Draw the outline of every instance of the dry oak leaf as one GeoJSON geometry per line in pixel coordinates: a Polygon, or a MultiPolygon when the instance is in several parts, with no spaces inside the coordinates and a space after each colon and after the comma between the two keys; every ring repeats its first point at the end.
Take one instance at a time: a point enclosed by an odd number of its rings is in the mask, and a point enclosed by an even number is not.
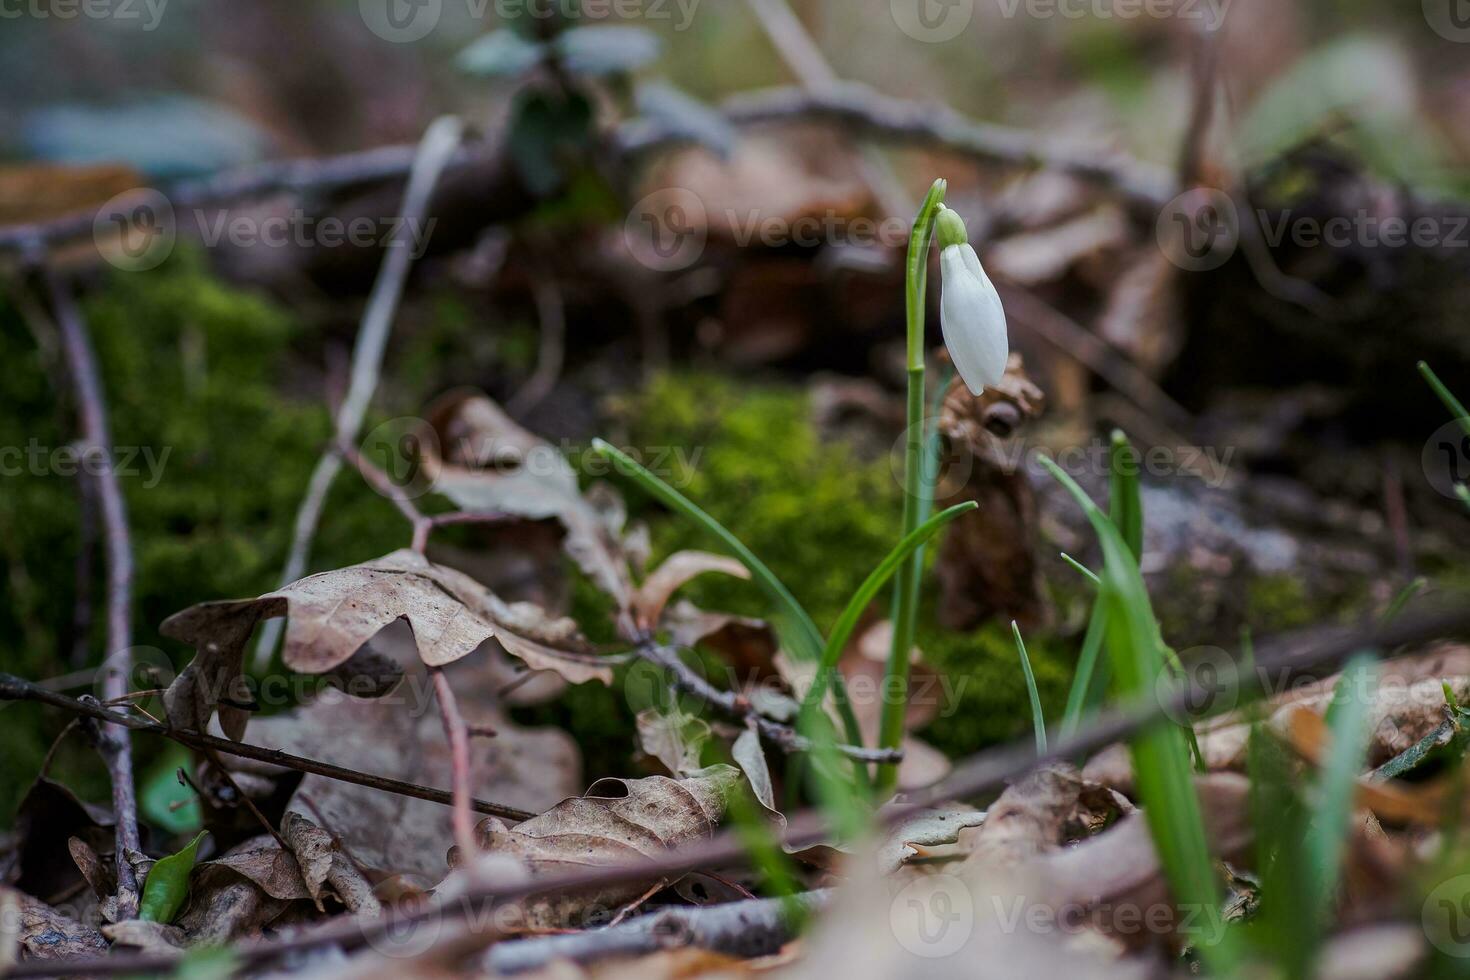
{"type": "Polygon", "coordinates": [[[625,511],[620,496],[607,484],[595,484],[584,494],[579,487],[576,471],[555,447],[516,424],[493,400],[476,390],[453,392],[439,399],[427,412],[432,437],[421,439],[419,462],[432,489],[465,510],[501,512],[530,520],[556,519],[567,531],[562,548],[593,581],[625,610],[630,606],[633,590],[629,565],[630,553],[640,550],[624,538],[625,511]]]}
{"type": "MultiPolygon", "coordinates": [[[[204,731],[215,708],[219,707],[221,727],[230,738],[241,739],[248,716],[248,693],[240,690],[244,647],[258,620],[283,615],[289,617],[282,657],[287,666],[301,673],[322,674],[341,668],[387,625],[403,619],[410,627],[421,660],[431,667],[458,661],[491,638],[536,669],[553,669],[575,682],[597,679],[610,684],[612,669],[592,652],[569,619],[555,619],[528,603],[507,604],[469,576],[433,563],[413,550],[402,549],[369,562],[313,575],[255,599],[200,603],[168,618],[160,628],[165,635],[194,645],[199,653],[165,692],[165,705],[172,725],[204,731]]],[[[382,684],[374,683],[372,693],[382,694],[382,684]]]]}
{"type": "MultiPolygon", "coordinates": [[[[738,768],[717,764],[680,779],[657,776],[635,779],[603,778],[592,785],[585,796],[566,799],[548,811],[509,829],[499,819],[487,818],[478,827],[480,842],[487,852],[514,856],[523,863],[533,878],[589,867],[605,867],[664,854],[685,844],[711,837],[724,816],[729,795],[738,790],[743,779],[738,768]]],[[[571,921],[590,909],[613,909],[645,892],[648,882],[637,882],[540,903],[527,915],[530,923],[546,925],[571,921]]]]}

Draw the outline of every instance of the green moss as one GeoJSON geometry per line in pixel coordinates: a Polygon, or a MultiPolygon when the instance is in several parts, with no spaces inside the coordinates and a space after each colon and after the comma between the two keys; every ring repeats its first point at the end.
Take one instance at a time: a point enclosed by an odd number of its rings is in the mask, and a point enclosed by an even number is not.
{"type": "MultiPolygon", "coordinates": [[[[863,461],[847,444],[823,442],[809,421],[808,397],[796,387],[746,385],[708,375],[665,375],[620,408],[629,425],[627,444],[643,453],[645,464],[677,447],[691,468],[661,474],[743,539],[793,591],[823,630],[833,623],[858,585],[898,539],[901,528],[901,489],[887,460],[863,461]]],[[[1010,632],[996,625],[964,635],[942,630],[935,623],[931,580],[918,639],[930,662],[945,674],[947,687],[958,696],[923,734],[946,752],[959,756],[1030,731],[1030,711],[1023,678],[1010,632]]],[[[1076,653],[1069,643],[1026,637],[1046,710],[1060,716],[1076,653]]],[[[683,593],[702,606],[756,616],[770,613],[768,605],[754,585],[726,577],[709,575],[694,580],[683,593]]],[[[717,548],[717,544],[688,522],[667,515],[650,514],[656,559],[682,548],[717,548]]]]}
{"type": "MultiPolygon", "coordinates": [[[[222,286],[185,254],[155,271],[116,275],[84,302],[106,395],[136,556],[134,644],[158,647],[180,664],[189,653],[156,631],[166,616],[197,601],[255,595],[274,587],[285,553],[296,508],[331,425],[317,392],[289,393],[283,379],[292,348],[315,340],[290,315],[260,298],[222,286]]],[[[10,599],[0,610],[0,667],[30,677],[52,677],[69,669],[79,532],[76,478],[24,459],[19,471],[0,476],[0,553],[10,599]]],[[[41,350],[17,310],[0,297],[0,357],[8,368],[0,377],[0,447],[63,448],[78,436],[63,365],[54,349],[41,350]]],[[[391,506],[358,481],[342,478],[333,489],[313,552],[316,568],[364,560],[406,543],[406,530],[391,506]]],[[[0,820],[7,820],[57,727],[19,726],[7,735],[7,778],[0,782],[0,820]]],[[[101,789],[100,768],[91,763],[66,779],[95,797],[101,789]]],[[[93,664],[100,658],[105,640],[99,604],[88,641],[93,664]]],[[[100,549],[94,558],[93,600],[103,596],[100,549]]],[[[140,739],[144,755],[155,747],[140,739]]]]}

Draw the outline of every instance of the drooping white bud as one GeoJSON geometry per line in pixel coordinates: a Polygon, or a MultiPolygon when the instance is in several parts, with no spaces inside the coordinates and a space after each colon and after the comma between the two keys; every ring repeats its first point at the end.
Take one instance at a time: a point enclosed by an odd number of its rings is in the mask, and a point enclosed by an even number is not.
{"type": "Polygon", "coordinates": [[[972,393],[978,396],[984,387],[998,385],[1003,378],[1009,351],[1005,313],[998,293],[981,266],[975,251],[968,243],[963,222],[954,211],[942,207],[936,218],[936,229],[941,249],[941,326],[947,348],[959,374],[972,393]]]}

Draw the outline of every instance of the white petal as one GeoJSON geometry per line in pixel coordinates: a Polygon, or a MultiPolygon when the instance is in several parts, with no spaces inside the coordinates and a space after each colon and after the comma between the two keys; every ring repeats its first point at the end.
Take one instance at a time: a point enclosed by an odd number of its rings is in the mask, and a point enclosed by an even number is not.
{"type": "Polygon", "coordinates": [[[968,245],[952,245],[941,252],[941,324],[946,345],[961,377],[973,394],[979,395],[984,386],[996,386],[1003,377],[1009,350],[1004,310],[997,292],[981,268],[973,249],[968,245]]]}

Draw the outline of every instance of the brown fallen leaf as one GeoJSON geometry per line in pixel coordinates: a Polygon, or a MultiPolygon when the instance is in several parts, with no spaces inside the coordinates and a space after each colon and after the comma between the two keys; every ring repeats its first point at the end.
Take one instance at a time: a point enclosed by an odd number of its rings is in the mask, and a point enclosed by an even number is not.
{"type": "MultiPolygon", "coordinates": [[[[380,640],[406,667],[405,682],[393,698],[367,701],[330,691],[292,712],[253,721],[252,742],[370,773],[441,788],[451,785],[451,761],[430,683],[406,630],[399,628],[380,640]]],[[[357,864],[384,875],[406,874],[420,888],[430,888],[443,877],[452,839],[448,807],[310,775],[303,778],[287,808],[307,816],[349,848],[357,864]]],[[[467,725],[494,728],[497,737],[470,740],[471,784],[476,796],[537,813],[576,792],[582,784],[580,754],[574,741],[561,729],[520,727],[505,716],[494,686],[479,683],[482,668],[477,656],[444,667],[467,725]]],[[[233,771],[278,775],[280,770],[246,760],[227,760],[233,771]]]]}
{"type": "MultiPolygon", "coordinates": [[[[712,836],[724,815],[729,794],[736,791],[742,781],[739,769],[719,764],[679,780],[658,776],[636,779],[602,779],[592,785],[585,796],[570,798],[512,829],[496,818],[487,818],[477,827],[481,844],[488,853],[514,856],[523,863],[533,878],[592,867],[604,867],[642,857],[662,856],[674,848],[712,836]]],[[[564,925],[596,912],[609,912],[646,891],[649,881],[578,894],[546,897],[527,912],[532,925],[564,925]]]]}
{"type": "Polygon", "coordinates": [[[17,948],[28,958],[49,960],[95,956],[107,950],[107,942],[97,930],[12,887],[0,885],[0,912],[6,913],[0,921],[0,950],[17,948]]]}
{"type": "Polygon", "coordinates": [[[623,538],[626,515],[619,495],[606,484],[596,484],[583,494],[575,471],[556,448],[516,424],[492,399],[477,391],[460,391],[443,396],[426,412],[433,437],[420,440],[420,462],[431,487],[464,510],[501,512],[531,520],[557,519],[565,529],[564,549],[585,573],[624,610],[633,600],[629,549],[623,538]]]}
{"type": "Polygon", "coordinates": [[[1034,771],[1008,787],[986,812],[984,823],[974,834],[965,866],[991,868],[1027,861],[1039,855],[1057,850],[1070,841],[1086,837],[1098,828],[1118,816],[1132,811],[1133,807],[1118,793],[1081,775],[1070,765],[1053,765],[1034,771]]]}
{"type": "Polygon", "coordinates": [[[700,551],[685,550],[670,555],[640,584],[631,602],[636,621],[645,629],[653,629],[659,622],[665,606],[674,593],[691,579],[701,574],[715,572],[749,580],[750,574],[743,564],[732,558],[700,551]]]}
{"type": "Polygon", "coordinates": [[[331,873],[336,846],[331,836],[311,821],[294,811],[287,811],[282,820],[281,832],[293,854],[306,890],[320,911],[322,907],[321,900],[322,889],[331,873]]]}
{"type": "Polygon", "coordinates": [[[187,938],[182,928],[164,923],[134,919],[130,919],[104,926],[102,932],[117,947],[134,948],[144,953],[174,953],[186,946],[187,938]]]}
{"type": "Polygon", "coordinates": [[[610,684],[612,669],[591,651],[570,619],[552,617],[529,603],[507,604],[465,574],[433,563],[414,551],[403,549],[373,561],[313,575],[257,599],[205,602],[173,615],[161,625],[163,634],[194,645],[199,653],[167,690],[164,702],[173,725],[203,731],[217,706],[223,731],[232,738],[241,739],[249,713],[239,707],[244,646],[258,620],[283,615],[289,618],[282,655],[285,665],[301,673],[322,674],[342,666],[387,626],[402,619],[409,625],[420,659],[430,666],[443,666],[466,656],[490,638],[534,668],[555,670],[577,683],[594,678],[610,684]]]}

